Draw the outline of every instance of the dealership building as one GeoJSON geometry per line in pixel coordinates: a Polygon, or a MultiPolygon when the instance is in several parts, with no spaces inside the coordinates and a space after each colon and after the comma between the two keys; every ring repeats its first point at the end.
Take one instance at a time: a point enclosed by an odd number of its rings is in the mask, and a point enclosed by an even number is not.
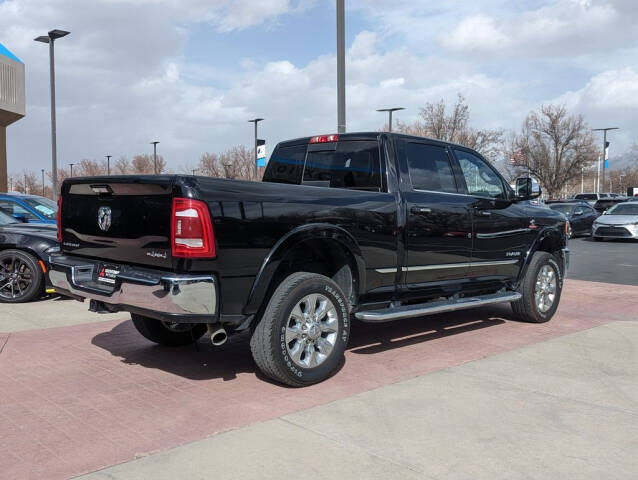
{"type": "Polygon", "coordinates": [[[7,177],[7,126],[8,126],[25,116],[25,70],[24,65],[21,60],[0,43],[0,192],[8,192],[7,177]]]}

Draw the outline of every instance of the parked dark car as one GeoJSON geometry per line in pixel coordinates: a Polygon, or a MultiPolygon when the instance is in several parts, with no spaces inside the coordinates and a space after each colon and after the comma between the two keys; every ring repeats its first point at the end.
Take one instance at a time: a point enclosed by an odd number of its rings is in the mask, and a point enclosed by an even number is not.
{"type": "Polygon", "coordinates": [[[39,297],[45,292],[52,293],[53,291],[48,280],[48,255],[59,251],[57,240],[57,228],[53,225],[24,223],[5,213],[0,210],[0,302],[10,303],[27,302],[39,297]]]}
{"type": "Polygon", "coordinates": [[[567,218],[569,222],[569,236],[572,237],[584,235],[589,236],[592,234],[592,227],[593,223],[598,216],[598,213],[586,202],[565,202],[563,203],[553,203],[547,206],[551,209],[563,213],[567,218]]]}
{"type": "Polygon", "coordinates": [[[58,292],[79,299],[90,299],[90,309],[97,312],[129,311],[140,334],[162,345],[186,345],[206,334],[214,344],[222,344],[229,334],[250,330],[252,356],[265,375],[294,387],[319,382],[333,373],[342,361],[351,328],[351,315],[364,322],[377,323],[509,301],[518,319],[531,322],[547,322],[557,310],[568,259],[565,216],[556,211],[524,204],[542,193],[532,178],[517,179],[515,192],[489,162],[469,148],[414,136],[375,132],[325,135],[282,142],[274,150],[261,183],[182,175],[97,177],[66,179],[62,186],[59,228],[62,253],[51,256],[51,281],[58,292]]]}
{"type": "Polygon", "coordinates": [[[616,198],[606,198],[596,201],[593,207],[600,216],[607,210],[617,204],[622,203],[627,201],[627,197],[618,197],[616,198]]]}

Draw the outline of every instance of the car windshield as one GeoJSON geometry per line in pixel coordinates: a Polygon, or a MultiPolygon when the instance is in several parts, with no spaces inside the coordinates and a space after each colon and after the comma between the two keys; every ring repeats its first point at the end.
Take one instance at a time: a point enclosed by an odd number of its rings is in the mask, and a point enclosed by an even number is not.
{"type": "Polygon", "coordinates": [[[631,202],[633,203],[624,203],[618,204],[608,210],[607,213],[609,215],[634,215],[638,216],[638,203],[631,202]]]}
{"type": "Polygon", "coordinates": [[[7,214],[1,210],[0,211],[0,226],[5,226],[7,225],[21,223],[12,216],[7,214]]]}
{"type": "Polygon", "coordinates": [[[549,205],[549,208],[560,212],[566,215],[570,214],[573,208],[573,206],[572,205],[560,204],[551,204],[553,205],[549,205]]]}
{"type": "Polygon", "coordinates": [[[51,200],[43,197],[27,197],[22,200],[39,213],[43,218],[50,220],[55,220],[57,212],[57,204],[51,200]]]}

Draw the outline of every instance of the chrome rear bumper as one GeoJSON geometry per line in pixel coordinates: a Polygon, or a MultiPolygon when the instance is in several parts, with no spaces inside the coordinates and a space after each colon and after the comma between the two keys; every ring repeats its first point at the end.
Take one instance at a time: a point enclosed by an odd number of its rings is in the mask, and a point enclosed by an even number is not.
{"type": "Polygon", "coordinates": [[[104,284],[97,281],[95,273],[102,262],[60,254],[54,254],[49,257],[50,267],[49,277],[52,284],[58,293],[80,299],[90,299],[102,303],[108,311],[128,311],[161,320],[181,322],[191,322],[212,323],[217,317],[218,312],[217,297],[217,282],[213,275],[185,275],[127,266],[121,266],[121,270],[113,277],[113,284],[104,284]]]}

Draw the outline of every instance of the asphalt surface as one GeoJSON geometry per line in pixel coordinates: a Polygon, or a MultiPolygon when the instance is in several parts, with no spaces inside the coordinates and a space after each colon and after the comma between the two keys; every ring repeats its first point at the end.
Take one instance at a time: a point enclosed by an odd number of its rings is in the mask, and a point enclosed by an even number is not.
{"type": "Polygon", "coordinates": [[[632,240],[615,240],[596,242],[590,237],[571,239],[569,245],[571,253],[571,264],[567,276],[574,279],[597,282],[638,286],[638,241],[632,240]]]}

